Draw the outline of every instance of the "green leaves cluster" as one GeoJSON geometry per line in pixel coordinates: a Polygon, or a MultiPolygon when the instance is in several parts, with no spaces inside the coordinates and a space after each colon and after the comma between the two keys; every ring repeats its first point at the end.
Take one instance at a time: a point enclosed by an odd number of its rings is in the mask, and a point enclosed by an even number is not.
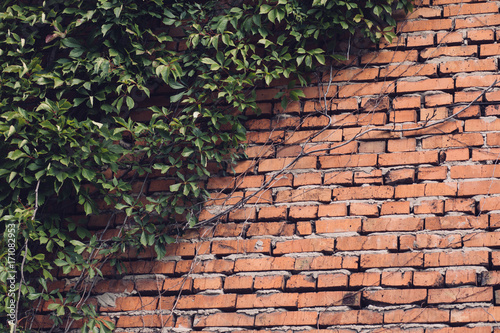
{"type": "MultiPolygon", "coordinates": [[[[84,288],[85,281],[101,274],[102,262],[118,263],[119,254],[132,248],[153,247],[160,258],[166,253],[165,244],[173,241],[172,231],[197,224],[196,213],[207,194],[202,185],[217,164],[222,170],[238,157],[238,149],[245,138],[245,129],[241,122],[247,110],[256,110],[255,89],[283,77],[304,85],[308,84],[307,72],[338,58],[335,53],[336,44],[350,34],[358,33],[373,40],[395,37],[390,27],[396,24],[391,15],[395,9],[411,9],[410,0],[372,0],[364,1],[316,0],[194,1],[172,0],[4,0],[0,7],[0,221],[17,225],[17,265],[21,306],[49,300],[55,326],[70,320],[85,319],[83,332],[110,332],[114,325],[100,321],[94,307],[81,301],[88,295],[84,288]],[[127,216],[116,224],[123,226],[115,237],[105,239],[88,225],[88,218],[78,219],[74,215],[82,215],[78,205],[88,217],[105,212],[111,216],[108,228],[112,228],[116,216],[127,216]],[[59,268],[64,275],[78,270],[82,277],[69,293],[50,288],[47,283],[53,280],[53,268],[59,268]],[[142,105],[159,93],[168,95],[169,101],[149,109],[152,118],[146,122],[133,121],[130,116],[144,109],[142,105]],[[160,172],[169,184],[160,195],[147,192],[148,180],[160,172]]],[[[0,269],[0,312],[5,312],[8,306],[6,257],[0,269]]],[[[24,318],[15,328],[19,331],[29,331],[33,314],[28,306],[18,310],[17,319],[24,318]]],[[[283,107],[290,100],[298,100],[304,95],[299,89],[277,96],[283,98],[283,107]]],[[[0,244],[1,254],[6,253],[8,236],[5,232],[0,244]]]]}

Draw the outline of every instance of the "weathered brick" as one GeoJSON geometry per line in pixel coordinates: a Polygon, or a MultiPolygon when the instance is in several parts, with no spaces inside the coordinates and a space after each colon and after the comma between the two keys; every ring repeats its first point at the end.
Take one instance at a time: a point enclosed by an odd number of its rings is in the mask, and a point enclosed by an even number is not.
{"type": "Polygon", "coordinates": [[[222,289],[222,285],[223,285],[221,277],[210,277],[208,278],[198,278],[194,279],[193,286],[193,290],[194,292],[198,292],[206,290],[217,290],[222,289]]]}
{"type": "Polygon", "coordinates": [[[415,180],[415,170],[413,169],[398,169],[396,170],[392,170],[387,173],[385,177],[385,184],[389,185],[407,183],[413,183],[415,180]]]}
{"type": "Polygon", "coordinates": [[[463,212],[467,213],[472,214],[474,215],[476,210],[475,208],[476,202],[474,199],[459,198],[457,199],[447,199],[445,202],[445,212],[463,212]]]}
{"type": "Polygon", "coordinates": [[[432,20],[423,20],[404,22],[404,24],[398,23],[397,30],[403,32],[414,32],[423,31],[446,30],[450,30],[452,26],[452,20],[448,19],[436,19],[432,20]]]}
{"type": "Polygon", "coordinates": [[[315,222],[316,232],[317,234],[330,233],[355,232],[361,232],[361,223],[362,223],[360,218],[352,218],[350,219],[337,219],[323,220],[319,220],[315,222]]]}
{"type": "Polygon", "coordinates": [[[484,142],[482,134],[478,133],[465,133],[463,134],[455,134],[451,135],[435,136],[428,138],[422,139],[422,147],[425,149],[430,149],[452,147],[459,147],[482,146],[484,142]]]}
{"type": "Polygon", "coordinates": [[[286,312],[261,313],[256,315],[255,320],[255,326],[259,327],[262,326],[267,326],[274,327],[284,325],[294,325],[298,326],[309,325],[316,325],[318,320],[318,313],[314,311],[290,311],[286,312]]]}
{"type": "Polygon", "coordinates": [[[266,258],[244,259],[237,259],[235,263],[234,270],[236,272],[259,271],[285,270],[292,270],[294,266],[295,262],[295,258],[285,257],[281,257],[277,258],[266,258]]]}
{"type": "Polygon", "coordinates": [[[323,188],[302,188],[295,190],[285,190],[277,192],[275,202],[279,203],[286,202],[293,202],[312,201],[329,202],[331,201],[332,191],[331,189],[323,188]]]}
{"type": "Polygon", "coordinates": [[[380,282],[381,276],[379,272],[355,272],[357,273],[352,273],[349,277],[349,287],[354,288],[379,286],[380,282]]]}
{"type": "Polygon", "coordinates": [[[291,220],[303,220],[314,219],[318,217],[318,205],[310,205],[306,206],[294,206],[290,207],[290,209],[289,216],[291,220]]]}
{"type": "Polygon", "coordinates": [[[365,187],[345,188],[333,188],[332,193],[334,200],[345,200],[368,199],[391,199],[394,195],[394,188],[390,186],[369,186],[365,187]]]}
{"type": "Polygon", "coordinates": [[[241,294],[237,296],[236,308],[240,309],[247,308],[255,308],[278,307],[297,307],[298,297],[299,293],[275,293],[273,294],[264,295],[250,294],[241,294]]]}
{"type": "Polygon", "coordinates": [[[363,291],[362,297],[364,301],[373,304],[380,305],[378,304],[384,305],[407,304],[417,303],[421,303],[425,301],[427,297],[427,290],[423,289],[395,289],[391,290],[369,290],[363,291]]]}
{"type": "Polygon", "coordinates": [[[436,214],[440,215],[444,214],[444,201],[442,200],[428,200],[420,202],[420,204],[414,206],[414,213],[417,214],[436,214]]]}
{"type": "Polygon", "coordinates": [[[314,168],[316,164],[316,156],[307,156],[301,158],[294,162],[294,158],[291,157],[289,158],[265,159],[259,162],[259,167],[258,165],[259,172],[277,171],[283,169],[287,167],[291,169],[305,169],[314,168]]]}
{"type": "Polygon", "coordinates": [[[472,269],[461,269],[459,270],[447,270],[445,276],[445,282],[446,286],[450,286],[471,285],[477,285],[477,275],[476,270],[472,269]]]}
{"type": "Polygon", "coordinates": [[[343,217],[347,215],[347,204],[343,203],[331,203],[327,205],[319,205],[318,208],[318,217],[343,217]]]}
{"type": "Polygon", "coordinates": [[[427,302],[430,304],[451,303],[481,302],[491,302],[493,299],[493,291],[492,287],[463,287],[461,288],[431,289],[429,289],[427,302]]]}
{"type": "Polygon", "coordinates": [[[250,237],[255,236],[269,235],[276,236],[290,236],[294,234],[294,225],[290,224],[286,224],[285,222],[266,222],[262,223],[251,223],[248,229],[246,235],[250,237]]]}
{"type": "Polygon", "coordinates": [[[361,59],[361,64],[371,64],[371,65],[375,64],[398,63],[408,61],[416,61],[418,58],[418,51],[414,50],[408,51],[393,51],[383,50],[385,51],[376,52],[363,55],[361,59]]]}
{"type": "Polygon", "coordinates": [[[305,275],[299,274],[301,275],[294,275],[289,278],[286,283],[286,289],[292,291],[296,290],[305,291],[312,291],[316,289],[316,280],[313,275],[305,275]]]}
{"type": "Polygon", "coordinates": [[[425,79],[417,81],[398,81],[396,90],[399,93],[418,92],[432,90],[450,90],[454,89],[454,80],[450,78],[438,78],[434,79],[425,79]]]}
{"type": "MultiPolygon", "coordinates": [[[[376,166],[377,162],[377,154],[363,154],[361,155],[355,155],[321,156],[319,158],[320,168],[324,169],[333,168],[360,167],[365,166],[376,166]]],[[[325,184],[326,182],[326,175],[325,177],[325,184]]]]}
{"type": "Polygon", "coordinates": [[[488,228],[488,215],[483,215],[481,216],[455,216],[433,217],[429,217],[425,219],[425,229],[430,230],[443,230],[466,229],[484,229],[488,228]]]}
{"type": "Polygon", "coordinates": [[[348,185],[353,184],[354,174],[352,171],[333,171],[335,172],[331,172],[325,173],[324,178],[324,184],[327,185],[335,184],[342,185],[348,185]]]}
{"type": "Polygon", "coordinates": [[[408,287],[412,285],[413,277],[413,271],[382,271],[381,285],[384,287],[408,287]]]}
{"type": "Polygon", "coordinates": [[[383,313],[375,311],[365,310],[346,310],[348,311],[330,312],[322,312],[319,317],[319,325],[356,325],[367,324],[371,325],[376,324],[381,324],[383,321],[383,313]]]}
{"type": "Polygon", "coordinates": [[[413,164],[438,164],[438,152],[434,151],[423,151],[421,152],[409,152],[393,153],[383,154],[379,155],[378,163],[382,166],[412,165],[413,164]]]}
{"type": "Polygon", "coordinates": [[[193,326],[196,327],[248,327],[254,326],[254,318],[255,317],[240,313],[221,313],[223,312],[206,315],[196,315],[194,319],[193,326]]]}
{"type": "Polygon", "coordinates": [[[250,291],[252,290],[253,282],[253,277],[251,276],[242,276],[232,275],[234,276],[229,276],[225,278],[224,283],[224,289],[227,291],[231,292],[235,292],[242,291],[240,292],[250,291]]]}
{"type": "Polygon", "coordinates": [[[328,238],[313,238],[311,239],[289,240],[290,241],[277,242],[273,250],[273,254],[278,255],[289,253],[312,252],[333,252],[334,246],[334,239],[328,238]]]}
{"type": "Polygon", "coordinates": [[[480,266],[488,266],[489,262],[489,257],[487,251],[482,250],[480,251],[464,251],[442,252],[425,253],[425,258],[424,267],[432,267],[455,266],[467,266],[471,265],[480,266]]]}
{"type": "Polygon", "coordinates": [[[419,218],[409,217],[383,217],[381,218],[369,218],[364,221],[362,228],[363,232],[375,232],[398,231],[415,231],[422,230],[424,226],[424,220],[419,218]]]}
{"type": "Polygon", "coordinates": [[[387,201],[382,203],[381,212],[380,210],[380,215],[388,215],[405,214],[409,214],[410,210],[410,203],[407,201],[387,201]]]}
{"type": "Polygon", "coordinates": [[[461,45],[459,46],[442,46],[435,48],[428,48],[420,52],[420,56],[425,59],[427,59],[444,56],[457,57],[468,57],[477,56],[478,52],[478,45],[461,45]]]}
{"type": "Polygon", "coordinates": [[[284,276],[282,275],[268,275],[264,276],[256,276],[255,279],[254,283],[254,287],[256,290],[267,289],[274,289],[283,290],[285,283],[284,276]]]}
{"type": "Polygon", "coordinates": [[[440,272],[436,271],[422,271],[420,272],[414,272],[413,279],[413,285],[416,287],[439,287],[444,285],[444,278],[442,274],[440,272]]]}
{"type": "Polygon", "coordinates": [[[401,310],[397,310],[389,311],[384,313],[384,323],[388,324],[393,323],[446,323],[450,321],[450,310],[443,310],[435,308],[414,308],[416,309],[401,310]]]}
{"type": "Polygon", "coordinates": [[[447,74],[452,73],[471,72],[492,71],[496,71],[497,66],[494,59],[478,59],[474,60],[470,60],[450,61],[440,64],[440,72],[447,74]]]}
{"type": "Polygon", "coordinates": [[[377,204],[373,204],[360,202],[355,202],[357,203],[351,203],[349,209],[350,214],[348,215],[355,216],[359,215],[362,216],[375,217],[379,216],[379,211],[378,206],[377,204]]]}
{"type": "MultiPolygon", "coordinates": [[[[477,233],[464,235],[463,237],[464,247],[495,247],[500,246],[500,232],[479,232],[477,233]]],[[[486,215],[481,215],[484,216],[486,215]]]]}
{"type": "Polygon", "coordinates": [[[360,263],[361,268],[375,268],[398,267],[421,267],[423,264],[424,254],[416,252],[417,253],[387,253],[365,254],[361,254],[360,263]]]}
{"type": "Polygon", "coordinates": [[[173,316],[166,315],[160,316],[162,315],[149,315],[131,316],[127,316],[123,315],[118,318],[116,325],[117,328],[149,327],[173,327],[173,316]]]}
{"type": "Polygon", "coordinates": [[[487,322],[496,322],[496,318],[500,315],[500,307],[490,306],[492,307],[482,307],[468,308],[463,310],[455,309],[451,310],[450,321],[452,323],[464,323],[487,322]]]}
{"type": "Polygon", "coordinates": [[[341,237],[337,238],[336,249],[339,251],[347,251],[370,250],[382,250],[397,249],[398,246],[397,237],[396,235],[375,235],[373,236],[359,236],[341,237]]]}
{"type": "Polygon", "coordinates": [[[418,169],[418,178],[420,181],[425,180],[442,180],[446,179],[448,168],[445,166],[442,166],[438,167],[422,167],[418,169]]]}
{"type": "Polygon", "coordinates": [[[326,306],[340,306],[344,305],[349,306],[359,306],[361,298],[359,293],[355,292],[339,291],[324,291],[326,292],[308,293],[300,293],[298,299],[298,307],[301,308],[307,307],[326,306]]]}
{"type": "Polygon", "coordinates": [[[475,4],[464,4],[445,6],[443,12],[443,17],[462,15],[480,14],[491,13],[498,13],[498,6],[496,3],[492,3],[486,2],[487,3],[475,4]]]}
{"type": "Polygon", "coordinates": [[[235,308],[236,304],[236,294],[222,294],[220,295],[184,295],[180,297],[177,303],[176,308],[181,309],[195,309],[199,308],[210,309],[228,309],[235,308]]]}
{"type": "Polygon", "coordinates": [[[349,278],[347,274],[337,273],[330,273],[328,274],[319,274],[317,280],[317,288],[320,289],[326,289],[338,287],[346,287],[348,284],[348,280],[349,278]]]}
{"type": "Polygon", "coordinates": [[[358,264],[359,258],[356,256],[320,256],[318,257],[313,257],[297,258],[295,265],[295,270],[321,270],[344,269],[358,269],[358,264]]]}

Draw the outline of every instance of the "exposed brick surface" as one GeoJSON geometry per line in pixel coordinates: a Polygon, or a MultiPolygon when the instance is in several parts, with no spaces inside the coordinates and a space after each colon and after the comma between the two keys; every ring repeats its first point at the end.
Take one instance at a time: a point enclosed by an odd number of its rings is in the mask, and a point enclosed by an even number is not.
{"type": "MultiPolygon", "coordinates": [[[[220,220],[203,224],[203,228],[175,234],[175,242],[166,246],[167,256],[156,261],[153,249],[140,252],[130,248],[121,271],[107,263],[102,269],[103,275],[92,289],[90,298],[103,316],[110,316],[121,333],[145,330],[277,333],[305,332],[316,333],[500,333],[500,213],[500,87],[498,69],[500,53],[500,23],[499,2],[482,0],[416,0],[414,13],[397,15],[396,37],[392,42],[366,43],[357,37],[352,38],[349,59],[336,62],[303,89],[304,97],[283,108],[275,97],[290,81],[283,78],[269,86],[254,87],[261,114],[246,110],[246,158],[219,171],[199,184],[211,194],[200,216],[201,220],[221,214],[220,220]],[[267,189],[261,187],[272,179],[267,189]]],[[[73,219],[85,219],[97,234],[112,221],[103,237],[115,236],[123,218],[111,218],[112,211],[86,218],[75,210],[73,219]]],[[[162,195],[174,181],[171,175],[153,174],[146,187],[149,194],[162,195]]],[[[50,283],[50,288],[66,292],[80,273],[75,270],[50,283]]],[[[44,303],[33,326],[43,332],[50,331],[49,303],[44,303]]],[[[148,122],[150,111],[133,111],[133,120],[148,122]]],[[[155,100],[165,99],[156,92],[155,100]]],[[[82,328],[81,320],[73,328],[82,328]]]]}

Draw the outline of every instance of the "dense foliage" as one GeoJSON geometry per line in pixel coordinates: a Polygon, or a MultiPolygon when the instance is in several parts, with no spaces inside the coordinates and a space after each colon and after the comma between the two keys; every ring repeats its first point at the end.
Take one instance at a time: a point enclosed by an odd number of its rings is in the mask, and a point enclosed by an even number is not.
{"type": "MultiPolygon", "coordinates": [[[[197,204],[207,195],[201,182],[208,177],[214,163],[219,165],[233,161],[246,132],[241,122],[245,110],[256,110],[254,88],[284,77],[303,85],[308,83],[305,73],[334,59],[337,41],[355,32],[374,40],[394,37],[391,28],[395,23],[391,15],[395,9],[410,9],[410,1],[380,0],[357,1],[321,0],[217,1],[149,0],[5,0],[0,5],[0,184],[0,213],[4,237],[0,244],[2,256],[0,271],[0,311],[10,323],[1,330],[29,331],[33,307],[43,300],[57,300],[49,305],[56,326],[64,328],[63,321],[87,318],[83,331],[111,331],[112,325],[99,323],[93,305],[83,305],[89,290],[82,290],[83,281],[99,275],[101,264],[129,248],[152,246],[160,257],[165,254],[165,243],[171,242],[172,225],[181,228],[196,223],[197,204]],[[76,203],[89,215],[105,210],[113,213],[112,217],[123,216],[119,236],[105,241],[90,231],[86,222],[73,219],[76,203]],[[66,273],[76,269],[83,271],[73,291],[65,293],[47,287],[56,266],[66,273]],[[151,121],[133,122],[129,116],[147,102],[158,87],[170,97],[170,102],[151,108],[151,121]],[[168,175],[172,181],[161,196],[148,196],[142,185],[154,171],[168,175]],[[15,237],[17,250],[9,252],[15,237]],[[17,303],[14,316],[11,302],[17,303]],[[10,282],[15,271],[15,285],[10,282]]],[[[281,96],[284,102],[301,98],[300,89],[281,96]]]]}

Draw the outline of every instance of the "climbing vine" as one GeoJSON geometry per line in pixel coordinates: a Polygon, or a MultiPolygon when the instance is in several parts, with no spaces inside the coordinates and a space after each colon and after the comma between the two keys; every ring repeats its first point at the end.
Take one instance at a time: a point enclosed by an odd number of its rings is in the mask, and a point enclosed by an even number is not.
{"type": "Polygon", "coordinates": [[[82,331],[110,332],[114,325],[99,318],[93,305],[84,303],[88,290],[82,291],[83,282],[100,275],[103,263],[116,264],[119,254],[133,248],[153,247],[159,257],[165,255],[165,244],[173,241],[172,234],[197,223],[198,204],[208,195],[202,184],[215,170],[223,170],[239,157],[239,147],[245,138],[244,115],[249,109],[258,113],[254,88],[271,84],[275,79],[286,78],[290,83],[288,93],[279,93],[283,106],[304,96],[295,86],[309,84],[307,73],[342,57],[335,53],[338,43],[354,34],[376,41],[381,38],[393,39],[395,22],[392,15],[395,10],[411,10],[410,0],[340,1],[336,0],[202,1],[164,0],[5,0],[0,6],[0,215],[2,223],[0,282],[0,311],[6,320],[1,330],[30,331],[33,304],[47,304],[55,326],[68,328],[74,320],[84,320],[82,331]],[[94,232],[87,221],[73,218],[81,208],[88,217],[108,211],[107,229],[118,219],[119,233],[107,239],[94,232]],[[57,268],[63,274],[78,271],[81,277],[70,291],[48,288],[57,268]],[[144,185],[155,172],[169,177],[161,196],[148,194],[144,185]],[[148,121],[134,121],[134,114],[150,114],[148,121]],[[168,96],[158,103],[153,102],[157,96],[168,96]]]}

